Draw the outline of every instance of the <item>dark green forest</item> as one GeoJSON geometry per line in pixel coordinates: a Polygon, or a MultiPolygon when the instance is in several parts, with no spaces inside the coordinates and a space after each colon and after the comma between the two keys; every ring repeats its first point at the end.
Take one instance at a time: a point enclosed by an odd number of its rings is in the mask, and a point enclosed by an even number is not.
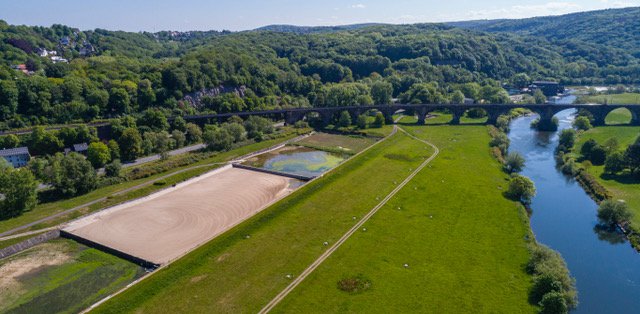
{"type": "Polygon", "coordinates": [[[371,24],[335,27],[304,28],[282,25],[242,32],[225,31],[136,33],[102,30],[81,31],[67,26],[36,27],[14,26],[0,20],[0,129],[11,129],[37,125],[92,121],[139,114],[149,109],[163,111],[168,117],[204,112],[217,113],[290,107],[390,104],[395,97],[401,102],[418,103],[432,102],[453,103],[461,101],[462,95],[478,102],[508,102],[505,86],[520,87],[535,79],[553,80],[568,84],[640,84],[639,43],[640,9],[632,8],[524,20],[465,22],[451,25],[437,24],[391,25],[371,24]],[[42,49],[53,50],[67,62],[38,54],[42,49]]]}

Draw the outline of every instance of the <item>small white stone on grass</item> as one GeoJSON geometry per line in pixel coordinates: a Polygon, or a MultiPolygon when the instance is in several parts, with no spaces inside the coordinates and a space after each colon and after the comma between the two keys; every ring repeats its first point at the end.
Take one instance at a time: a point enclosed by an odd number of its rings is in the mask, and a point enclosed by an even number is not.
{"type": "Polygon", "coordinates": [[[357,219],[356,216],[353,216],[353,220],[356,220],[357,219]]]}
{"type": "Polygon", "coordinates": [[[286,277],[287,279],[291,279],[293,276],[291,274],[287,274],[286,277]]]}
{"type": "Polygon", "coordinates": [[[403,266],[406,268],[410,267],[409,266],[406,262],[403,266]]]}
{"type": "Polygon", "coordinates": [[[323,245],[327,246],[329,244],[326,240],[323,244],[323,245]]]}
{"type": "Polygon", "coordinates": [[[362,231],[367,231],[367,229],[365,228],[363,228],[362,231]]]}
{"type": "Polygon", "coordinates": [[[249,235],[245,235],[245,239],[248,239],[252,236],[249,235]]]}

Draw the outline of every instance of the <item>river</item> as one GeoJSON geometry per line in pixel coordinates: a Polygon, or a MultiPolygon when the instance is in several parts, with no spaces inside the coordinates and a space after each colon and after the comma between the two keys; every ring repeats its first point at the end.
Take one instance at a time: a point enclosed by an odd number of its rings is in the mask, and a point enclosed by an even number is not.
{"type": "MultiPolygon", "coordinates": [[[[512,120],[509,136],[511,143],[510,150],[519,152],[526,158],[526,166],[521,174],[531,178],[536,184],[537,194],[532,203],[531,227],[538,241],[560,252],[566,261],[572,275],[576,278],[579,300],[579,306],[573,313],[640,313],[640,257],[623,237],[607,234],[598,235],[595,228],[597,224],[597,205],[584,191],[579,184],[556,169],[554,154],[558,141],[558,132],[538,132],[531,129],[529,124],[537,117],[529,116],[512,120]]],[[[571,127],[571,123],[575,111],[567,110],[556,115],[560,121],[560,129],[571,127]]]]}

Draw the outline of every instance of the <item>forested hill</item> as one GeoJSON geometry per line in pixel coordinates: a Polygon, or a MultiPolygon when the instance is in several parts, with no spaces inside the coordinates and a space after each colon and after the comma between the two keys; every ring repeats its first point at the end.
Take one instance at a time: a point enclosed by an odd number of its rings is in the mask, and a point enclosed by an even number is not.
{"type": "Polygon", "coordinates": [[[640,6],[635,8],[613,9],[576,13],[558,16],[537,17],[524,19],[506,20],[490,20],[468,21],[447,23],[448,25],[480,31],[493,32],[507,32],[542,37],[552,40],[571,40],[611,46],[631,50],[636,57],[640,57],[640,6]]]}
{"type": "Polygon", "coordinates": [[[377,23],[366,23],[362,24],[341,25],[333,26],[307,26],[285,25],[269,25],[261,27],[256,29],[258,31],[270,31],[277,32],[296,33],[300,34],[323,33],[354,30],[365,28],[371,26],[380,25],[384,25],[377,23]]]}
{"type": "MultiPolygon", "coordinates": [[[[294,31],[287,28],[241,32],[182,32],[136,33],[101,30],[84,31],[61,25],[46,27],[13,26],[0,20],[0,129],[23,127],[36,124],[61,123],[119,117],[151,110],[170,115],[194,114],[200,112],[227,112],[292,107],[388,104],[393,96],[403,102],[459,102],[469,97],[479,102],[508,102],[503,85],[521,87],[536,79],[555,80],[568,84],[640,84],[640,60],[626,49],[587,40],[557,38],[552,40],[532,34],[478,32],[441,24],[393,25],[362,25],[343,30],[321,31],[294,31]]],[[[622,30],[615,38],[634,37],[638,34],[622,30]]]]}

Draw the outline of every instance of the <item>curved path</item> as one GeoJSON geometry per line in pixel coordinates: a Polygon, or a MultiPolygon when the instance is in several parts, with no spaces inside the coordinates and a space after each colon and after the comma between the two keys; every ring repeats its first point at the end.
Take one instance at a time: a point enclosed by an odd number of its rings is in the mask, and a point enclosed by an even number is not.
{"type": "Polygon", "coordinates": [[[415,170],[378,204],[370,211],[325,252],[320,256],[283,290],[262,309],[259,313],[262,314],[269,312],[306,278],[321,264],[360,228],[382,207],[419,173],[426,166],[439,154],[439,149],[434,145],[424,140],[418,138],[395,125],[393,130],[398,129],[409,137],[426,144],[435,149],[434,154],[427,159],[421,164],[415,170]]]}

